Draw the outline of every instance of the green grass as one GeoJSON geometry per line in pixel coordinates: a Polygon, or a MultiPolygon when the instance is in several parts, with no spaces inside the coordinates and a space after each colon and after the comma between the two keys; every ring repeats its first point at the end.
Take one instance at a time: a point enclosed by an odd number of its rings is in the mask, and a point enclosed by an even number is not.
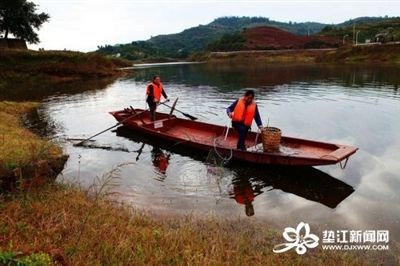
{"type": "Polygon", "coordinates": [[[14,266],[12,265],[21,266],[48,266],[53,265],[53,261],[52,259],[48,254],[44,253],[34,253],[27,255],[20,254],[11,252],[0,252],[0,263],[1,265],[5,265],[14,266]]]}

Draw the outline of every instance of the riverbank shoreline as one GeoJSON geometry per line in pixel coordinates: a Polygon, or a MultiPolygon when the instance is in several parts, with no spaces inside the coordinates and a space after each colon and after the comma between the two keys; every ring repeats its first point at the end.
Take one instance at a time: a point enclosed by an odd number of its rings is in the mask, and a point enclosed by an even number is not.
{"type": "Polygon", "coordinates": [[[68,156],[64,155],[62,149],[49,141],[42,139],[27,129],[23,127],[21,119],[23,115],[37,108],[39,104],[35,102],[24,102],[20,103],[14,102],[2,101],[0,104],[0,115],[1,119],[0,126],[1,131],[0,156],[0,192],[13,192],[24,189],[44,183],[50,180],[54,180],[63,168],[68,156]]]}
{"type": "Polygon", "coordinates": [[[30,74],[42,74],[61,78],[70,76],[83,78],[115,76],[120,74],[119,68],[127,67],[132,65],[132,62],[128,60],[120,58],[103,56],[95,53],[88,53],[72,51],[62,51],[52,50],[46,51],[24,50],[19,50],[0,48],[0,70],[7,72],[26,72],[30,74]]]}
{"type": "Polygon", "coordinates": [[[366,46],[362,45],[356,46],[346,46],[335,49],[299,49],[277,50],[263,50],[220,52],[200,53],[192,55],[188,61],[200,61],[212,63],[247,63],[284,64],[368,64],[373,65],[377,64],[396,65],[400,65],[400,45],[396,44],[391,44],[385,45],[374,45],[366,46]]]}
{"type": "Polygon", "coordinates": [[[91,79],[117,78],[129,74],[127,70],[120,69],[124,67],[132,66],[132,62],[124,59],[103,56],[93,53],[87,53],[67,51],[44,51],[22,50],[0,49],[0,89],[5,91],[14,89],[16,85],[21,84],[24,86],[31,85],[28,87],[50,87],[58,84],[91,79]]]}

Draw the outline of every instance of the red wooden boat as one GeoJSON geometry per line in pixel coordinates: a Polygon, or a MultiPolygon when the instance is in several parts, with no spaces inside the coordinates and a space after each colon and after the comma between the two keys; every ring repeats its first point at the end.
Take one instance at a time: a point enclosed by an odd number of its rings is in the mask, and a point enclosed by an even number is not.
{"type": "Polygon", "coordinates": [[[358,150],[358,148],[350,146],[321,142],[309,140],[282,136],[280,151],[276,152],[266,152],[262,151],[261,137],[258,137],[256,132],[249,132],[246,141],[247,151],[238,150],[236,147],[238,136],[234,130],[230,129],[225,140],[226,127],[212,124],[184,119],[179,118],[173,115],[162,113],[157,113],[157,121],[151,122],[149,112],[141,109],[133,109],[110,112],[119,122],[130,129],[156,137],[160,139],[201,151],[208,152],[213,149],[222,157],[229,159],[244,161],[259,164],[292,165],[295,166],[308,166],[327,165],[341,163],[342,168],[346,165],[348,158],[358,150]]]}

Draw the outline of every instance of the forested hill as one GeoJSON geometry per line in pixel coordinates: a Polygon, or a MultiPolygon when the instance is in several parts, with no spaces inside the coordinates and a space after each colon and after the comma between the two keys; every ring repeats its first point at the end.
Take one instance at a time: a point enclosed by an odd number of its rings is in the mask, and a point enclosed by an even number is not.
{"type": "Polygon", "coordinates": [[[375,41],[375,37],[380,34],[382,42],[400,41],[400,17],[386,17],[382,18],[374,17],[361,17],[356,19],[347,21],[341,24],[337,25],[329,25],[325,27],[321,30],[320,34],[326,36],[342,38],[346,36],[348,39],[352,40],[353,34],[358,32],[357,40],[361,43],[365,42],[366,40],[375,41]]]}
{"type": "Polygon", "coordinates": [[[99,46],[98,53],[109,55],[118,55],[127,59],[139,61],[165,61],[173,59],[185,58],[189,55],[195,52],[202,51],[211,43],[220,38],[225,34],[229,34],[242,31],[249,28],[264,26],[275,27],[292,33],[298,35],[311,35],[318,34],[322,31],[328,35],[333,36],[337,36],[341,34],[340,29],[350,27],[354,24],[371,24],[382,23],[396,18],[376,17],[364,17],[358,18],[334,25],[330,25],[314,22],[294,23],[296,22],[281,22],[275,21],[262,17],[223,17],[217,19],[206,25],[201,25],[187,29],[179,33],[173,34],[155,36],[145,41],[135,41],[127,44],[107,45],[99,46]]]}
{"type": "Polygon", "coordinates": [[[109,54],[113,55],[120,54],[120,56],[131,60],[144,60],[152,58],[155,60],[160,60],[164,58],[185,58],[191,53],[203,50],[208,44],[228,33],[232,33],[246,28],[250,28],[258,26],[268,26],[277,27],[299,35],[304,35],[316,33],[326,26],[325,24],[310,22],[301,23],[283,22],[279,22],[260,17],[221,17],[206,25],[201,25],[187,29],[179,33],[166,35],[158,35],[146,41],[134,41],[128,44],[108,45],[100,46],[98,52],[105,54],[109,54]]]}

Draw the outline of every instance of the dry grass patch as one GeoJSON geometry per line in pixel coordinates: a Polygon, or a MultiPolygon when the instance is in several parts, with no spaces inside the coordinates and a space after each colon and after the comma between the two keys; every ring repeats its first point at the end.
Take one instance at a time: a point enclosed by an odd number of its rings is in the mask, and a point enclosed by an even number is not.
{"type": "Polygon", "coordinates": [[[0,253],[12,252],[26,255],[33,254],[48,254],[58,261],[74,265],[368,265],[366,259],[351,253],[316,250],[311,250],[301,257],[294,252],[275,254],[271,251],[275,244],[282,242],[281,234],[263,224],[239,219],[231,221],[209,217],[202,219],[191,217],[154,217],[135,211],[131,207],[113,202],[75,188],[52,185],[30,194],[18,194],[11,200],[0,200],[0,253]]]}
{"type": "Polygon", "coordinates": [[[258,62],[256,63],[275,64],[277,63],[282,64],[302,64],[315,63],[317,57],[327,52],[323,50],[311,50],[313,51],[305,50],[275,50],[273,51],[248,51],[220,53],[213,53],[206,55],[199,55],[191,59],[196,60],[204,60],[210,62],[228,62],[235,63],[258,62]]]}
{"type": "Polygon", "coordinates": [[[61,149],[49,142],[40,138],[22,126],[20,119],[21,115],[37,107],[37,103],[30,102],[20,103],[3,101],[5,102],[0,102],[0,166],[8,170],[12,170],[40,160],[51,158],[53,156],[61,154],[61,149]]]}
{"type": "Polygon", "coordinates": [[[397,43],[396,45],[382,45],[360,46],[348,46],[340,48],[333,52],[328,53],[324,56],[317,58],[317,62],[328,63],[359,63],[390,64],[395,65],[400,63],[400,47],[397,43]]]}

